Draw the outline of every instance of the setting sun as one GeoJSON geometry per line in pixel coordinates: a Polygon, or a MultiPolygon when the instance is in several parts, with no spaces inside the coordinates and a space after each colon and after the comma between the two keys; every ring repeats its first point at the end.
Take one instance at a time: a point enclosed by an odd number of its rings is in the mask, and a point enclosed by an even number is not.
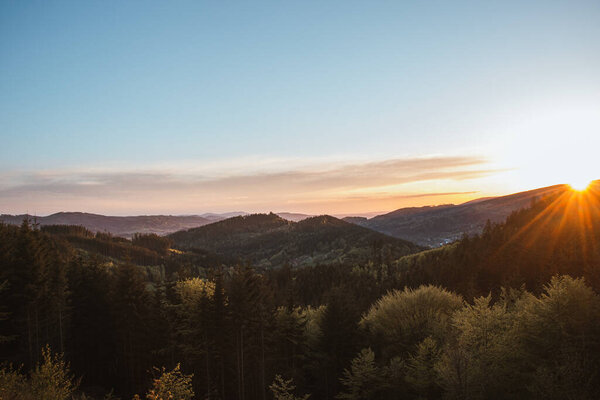
{"type": "Polygon", "coordinates": [[[590,180],[580,179],[581,180],[576,180],[572,181],[569,185],[571,188],[577,191],[584,191],[589,188],[590,184],[591,186],[591,182],[590,180]]]}

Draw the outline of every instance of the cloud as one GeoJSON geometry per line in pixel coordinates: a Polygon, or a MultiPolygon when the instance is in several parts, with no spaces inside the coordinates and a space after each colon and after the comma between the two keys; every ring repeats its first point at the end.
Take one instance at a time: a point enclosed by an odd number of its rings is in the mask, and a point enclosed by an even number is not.
{"type": "Polygon", "coordinates": [[[462,191],[460,192],[446,192],[426,193],[422,193],[402,195],[395,195],[391,193],[387,192],[379,193],[373,193],[368,195],[364,195],[348,196],[347,199],[360,199],[364,200],[369,199],[382,199],[380,198],[401,200],[408,199],[418,199],[432,197],[442,197],[449,196],[466,195],[470,195],[479,193],[479,191],[462,191]]]}
{"type": "Polygon", "coordinates": [[[337,160],[330,163],[319,161],[299,165],[295,162],[287,169],[284,162],[270,163],[248,163],[244,166],[237,160],[235,169],[228,169],[221,165],[204,166],[200,163],[186,167],[174,166],[150,167],[144,170],[88,168],[65,170],[49,170],[6,173],[0,177],[0,208],[14,210],[24,203],[30,207],[56,208],[61,211],[76,208],[82,210],[91,205],[111,211],[125,210],[158,210],[178,212],[196,212],[244,207],[250,210],[289,204],[320,204],[325,207],[328,201],[334,203],[373,199],[414,198],[469,194],[473,191],[458,191],[422,193],[407,192],[405,186],[421,182],[424,189],[433,181],[458,182],[486,177],[499,172],[490,168],[486,159],[475,157],[436,157],[399,158],[366,162],[337,160]]]}

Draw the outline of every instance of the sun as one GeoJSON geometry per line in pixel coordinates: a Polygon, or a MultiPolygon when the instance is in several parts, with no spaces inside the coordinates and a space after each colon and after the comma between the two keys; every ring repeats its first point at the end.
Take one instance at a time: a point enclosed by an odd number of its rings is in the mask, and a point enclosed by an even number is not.
{"type": "Polygon", "coordinates": [[[572,180],[570,184],[569,185],[573,190],[580,191],[585,191],[591,185],[591,181],[590,180],[582,179],[575,179],[577,180],[572,180]]]}

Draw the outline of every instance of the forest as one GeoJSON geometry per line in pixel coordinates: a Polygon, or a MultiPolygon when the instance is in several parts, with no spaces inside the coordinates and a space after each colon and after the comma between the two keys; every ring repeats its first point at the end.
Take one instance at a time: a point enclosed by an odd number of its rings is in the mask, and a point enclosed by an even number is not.
{"type": "Polygon", "coordinates": [[[357,399],[596,399],[600,392],[600,191],[591,189],[584,193],[568,192],[544,198],[513,214],[500,224],[488,223],[480,235],[466,236],[448,246],[399,256],[375,241],[359,259],[343,258],[334,262],[297,267],[288,263],[272,268],[257,268],[249,259],[225,260],[205,249],[178,247],[172,237],[139,234],[128,240],[72,226],[39,226],[26,219],[21,226],[0,225],[0,399],[225,399],[230,400],[357,399]]]}

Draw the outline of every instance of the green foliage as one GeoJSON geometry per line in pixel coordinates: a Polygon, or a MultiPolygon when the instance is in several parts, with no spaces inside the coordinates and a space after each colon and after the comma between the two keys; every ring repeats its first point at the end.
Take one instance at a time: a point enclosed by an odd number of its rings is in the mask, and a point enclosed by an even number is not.
{"type": "Polygon", "coordinates": [[[66,241],[76,248],[102,255],[102,256],[123,261],[131,261],[141,265],[156,265],[164,262],[167,251],[171,243],[169,239],[154,235],[138,235],[134,236],[134,240],[129,240],[109,233],[99,232],[95,234],[83,227],[70,225],[50,225],[41,227],[41,231],[50,234],[55,237],[66,241]]]}
{"type": "Polygon", "coordinates": [[[64,344],[66,317],[66,305],[68,290],[65,271],[60,246],[49,237],[31,226],[27,220],[19,227],[0,225],[0,242],[3,250],[0,254],[0,282],[4,282],[0,297],[0,303],[3,307],[2,314],[6,320],[0,327],[0,335],[11,340],[0,345],[4,354],[4,358],[31,368],[39,359],[39,354],[35,350],[47,343],[60,350],[64,350],[64,344]]]}
{"type": "Polygon", "coordinates": [[[598,345],[598,338],[593,338],[598,331],[598,317],[600,313],[600,307],[599,296],[587,285],[583,279],[576,279],[566,276],[554,276],[544,288],[544,292],[539,297],[527,296],[521,304],[522,310],[519,316],[519,326],[520,332],[529,349],[542,353],[550,351],[560,344],[568,346],[574,351],[581,351],[593,345],[598,345]]]}
{"type": "Polygon", "coordinates": [[[159,254],[166,254],[173,244],[173,242],[171,239],[154,234],[144,234],[136,233],[132,238],[131,242],[134,246],[138,246],[146,248],[156,252],[159,254]]]}
{"type": "Polygon", "coordinates": [[[26,376],[21,373],[20,369],[14,369],[11,364],[0,369],[0,399],[5,400],[22,400],[33,399],[29,389],[29,387],[26,376]]]}
{"type": "Polygon", "coordinates": [[[42,350],[42,360],[31,373],[30,382],[31,391],[34,397],[40,400],[64,400],[69,399],[78,386],[78,382],[74,382],[74,378],[69,369],[69,365],[64,359],[62,354],[53,354],[49,346],[42,350]]]}
{"type": "Polygon", "coordinates": [[[141,389],[142,377],[146,370],[151,348],[151,333],[152,309],[151,294],[148,289],[143,271],[137,266],[130,264],[126,264],[118,267],[115,272],[112,289],[111,300],[113,307],[113,315],[115,326],[116,357],[119,370],[126,376],[129,382],[133,383],[133,389],[137,391],[141,389]]]}
{"type": "Polygon", "coordinates": [[[52,352],[49,346],[45,346],[42,350],[42,359],[31,372],[29,378],[20,372],[20,369],[15,369],[11,366],[5,367],[0,370],[0,399],[5,400],[67,400],[71,398],[80,383],[74,381],[74,375],[70,373],[69,365],[64,359],[62,354],[52,352]]]}
{"type": "Polygon", "coordinates": [[[200,278],[190,278],[185,280],[179,281],[176,284],[176,290],[185,305],[192,305],[198,303],[203,298],[211,298],[214,294],[215,287],[214,283],[200,278]]]}
{"type": "Polygon", "coordinates": [[[437,373],[435,369],[436,364],[440,359],[442,351],[438,347],[436,342],[431,337],[427,337],[419,344],[416,353],[410,356],[408,360],[408,364],[406,372],[406,381],[412,388],[414,392],[418,393],[425,398],[436,398],[440,397],[441,389],[438,383],[437,373]]]}
{"type": "Polygon", "coordinates": [[[296,365],[301,365],[304,359],[309,343],[307,331],[308,316],[309,310],[300,307],[296,307],[292,309],[285,307],[279,307],[274,311],[273,320],[273,328],[271,340],[273,349],[273,353],[278,355],[282,358],[282,362],[277,364],[277,370],[283,372],[289,376],[294,376],[298,373],[296,365]]]}
{"type": "Polygon", "coordinates": [[[153,380],[153,386],[146,395],[147,400],[188,400],[194,398],[194,392],[192,386],[192,378],[193,374],[187,375],[183,374],[180,369],[180,365],[178,363],[172,371],[167,371],[164,367],[160,370],[156,368],[154,369],[162,374],[153,380]]]}
{"type": "Polygon", "coordinates": [[[276,375],[273,382],[269,387],[272,393],[275,400],[306,400],[310,397],[309,393],[302,396],[296,396],[292,393],[295,391],[296,387],[293,383],[293,379],[285,380],[280,375],[276,375]]]}
{"type": "Polygon", "coordinates": [[[419,251],[423,248],[406,241],[388,236],[329,216],[312,217],[296,223],[285,220],[274,214],[256,214],[232,218],[185,231],[176,232],[170,236],[179,248],[194,249],[203,249],[217,254],[229,262],[248,261],[260,268],[278,267],[287,264],[300,267],[323,264],[357,264],[371,261],[391,261],[405,255],[419,251]]]}
{"type": "Polygon", "coordinates": [[[324,397],[333,396],[339,392],[339,383],[337,378],[333,382],[327,381],[328,377],[338,377],[342,374],[344,369],[360,348],[360,333],[358,329],[360,314],[352,300],[348,291],[340,286],[331,291],[327,299],[327,304],[323,312],[320,322],[320,335],[315,349],[319,358],[319,365],[315,370],[317,380],[326,380],[322,386],[323,392],[313,392],[315,396],[324,397]]]}
{"type": "Polygon", "coordinates": [[[454,330],[440,359],[435,366],[442,386],[445,390],[448,397],[460,399],[483,399],[493,397],[501,397],[499,392],[506,393],[514,388],[513,375],[519,372],[514,366],[512,358],[515,344],[511,331],[514,324],[514,316],[504,301],[491,305],[491,296],[476,298],[473,305],[469,304],[455,313],[452,319],[452,325],[454,330]]]}
{"type": "Polygon", "coordinates": [[[64,237],[72,236],[76,236],[90,238],[95,238],[96,234],[82,226],[76,225],[46,225],[41,227],[41,231],[55,235],[66,236],[64,237]]]}
{"type": "Polygon", "coordinates": [[[447,397],[459,399],[512,398],[592,398],[599,383],[598,377],[600,348],[598,340],[600,313],[598,295],[580,279],[565,276],[553,278],[545,288],[545,292],[538,297],[526,292],[507,292],[493,305],[490,296],[475,299],[473,305],[468,305],[456,312],[452,320],[454,331],[439,361],[435,366],[439,379],[447,397]]]}
{"type": "Polygon", "coordinates": [[[522,363],[534,370],[530,389],[532,394],[545,393],[541,398],[592,398],[600,384],[600,297],[581,279],[576,279],[566,276],[555,276],[544,288],[544,293],[538,297],[530,296],[524,297],[518,310],[516,331],[517,337],[521,344],[522,363]]]}
{"type": "Polygon", "coordinates": [[[376,302],[362,319],[361,324],[382,347],[384,355],[389,358],[413,351],[417,344],[429,336],[440,342],[445,336],[453,312],[461,307],[463,302],[461,297],[444,289],[433,286],[422,286],[415,290],[406,287],[403,291],[395,290],[389,293],[376,302]]]}
{"type": "MultiPolygon", "coordinates": [[[[4,321],[4,320],[8,319],[9,313],[4,311],[4,306],[3,308],[0,304],[0,321],[4,321]]],[[[11,341],[14,340],[14,337],[0,335],[0,344],[2,343],[6,343],[11,341]]],[[[3,281],[5,282],[0,282],[0,295],[5,291],[7,286],[8,286],[8,281],[3,281]]]]}
{"type": "Polygon", "coordinates": [[[361,350],[357,357],[352,360],[350,369],[345,369],[341,382],[345,389],[336,398],[351,400],[368,400],[375,399],[378,393],[381,392],[384,385],[384,377],[375,362],[375,354],[370,348],[361,350]]]}

